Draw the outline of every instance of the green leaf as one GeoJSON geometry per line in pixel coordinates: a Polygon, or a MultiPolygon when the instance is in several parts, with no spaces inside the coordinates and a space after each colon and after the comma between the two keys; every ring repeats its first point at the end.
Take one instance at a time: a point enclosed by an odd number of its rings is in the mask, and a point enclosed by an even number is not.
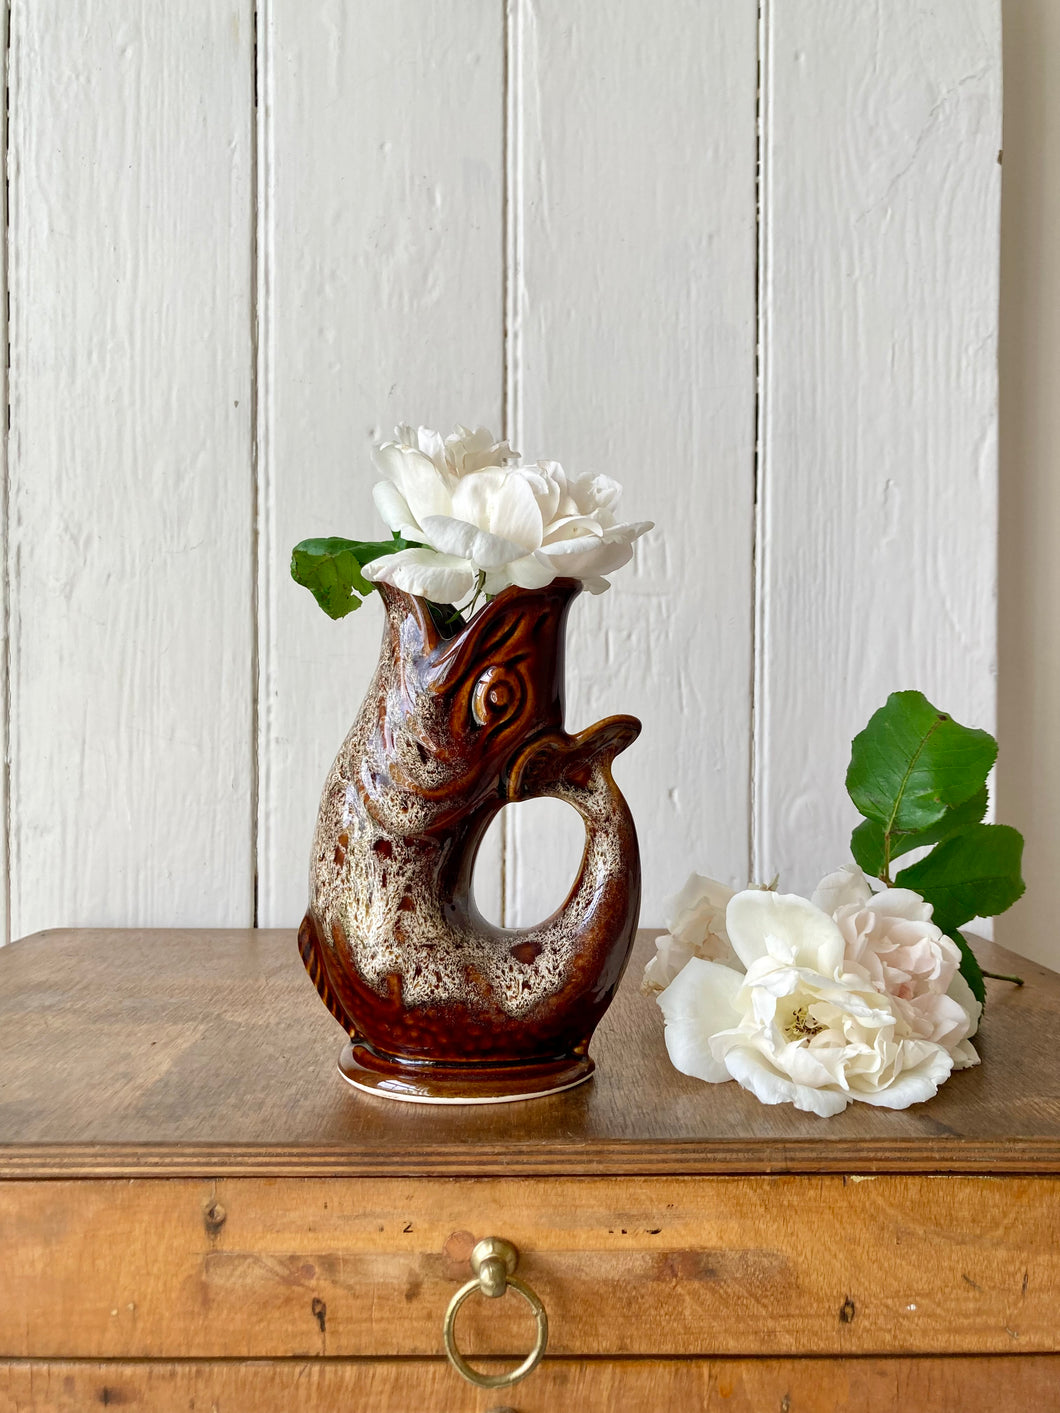
{"type": "Polygon", "coordinates": [[[852,832],[851,848],[854,859],[867,875],[883,876],[892,860],[915,849],[940,842],[982,820],[989,802],[988,790],[985,785],[969,799],[949,809],[937,823],[923,830],[891,831],[889,850],[885,846],[884,827],[874,820],[866,819],[852,832]]]}
{"type": "Polygon", "coordinates": [[[927,857],[897,874],[896,886],[912,888],[933,905],[935,922],[943,931],[950,933],[976,916],[994,916],[1006,910],[1023,894],[1025,885],[1020,872],[1024,840],[1020,833],[1010,826],[977,823],[939,844],[927,857]]]}
{"type": "Polygon", "coordinates": [[[359,607],[364,597],[374,590],[375,585],[365,580],[361,572],[362,567],[378,557],[410,547],[410,543],[395,535],[392,540],[381,542],[362,542],[336,538],[304,540],[292,550],[291,573],[295,581],[310,590],[320,607],[333,619],[340,619],[359,607]]]}
{"type": "Polygon", "coordinates": [[[986,1002],[986,992],[984,976],[979,963],[968,943],[957,929],[952,929],[947,934],[960,950],[961,956],[959,967],[960,972],[967,982],[975,998],[984,1006],[986,1002]]]}
{"type": "Polygon", "coordinates": [[[923,831],[943,819],[947,811],[969,799],[982,789],[997,752],[996,742],[989,733],[964,727],[937,709],[917,690],[893,693],[854,740],[846,781],[848,792],[861,814],[881,825],[885,834],[923,831]]]}
{"type": "Polygon", "coordinates": [[[865,819],[853,831],[851,837],[851,850],[854,860],[867,876],[881,876],[885,871],[884,831],[882,826],[874,820],[865,819]]]}

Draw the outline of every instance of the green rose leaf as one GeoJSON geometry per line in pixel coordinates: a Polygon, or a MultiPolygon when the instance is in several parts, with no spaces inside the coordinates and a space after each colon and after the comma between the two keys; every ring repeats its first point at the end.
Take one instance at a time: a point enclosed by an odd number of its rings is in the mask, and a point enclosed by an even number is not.
{"type": "MultiPolygon", "coordinates": [[[[1024,893],[1021,873],[1023,838],[1009,826],[982,824],[990,800],[985,782],[997,755],[997,742],[987,732],[963,727],[915,691],[893,693],[853,742],[846,787],[864,819],[852,832],[851,849],[859,868],[889,885],[912,889],[932,905],[934,921],[961,950],[960,970],[977,999],[985,1005],[984,972],[958,928],[977,916],[994,916],[1006,910],[1024,893]],[[931,851],[891,880],[892,860],[919,848],[931,851]]],[[[1001,976],[1005,980],[1021,983],[1018,977],[1001,976]]]]}
{"type": "Polygon", "coordinates": [[[885,871],[884,832],[882,826],[873,820],[865,820],[853,830],[851,837],[851,850],[854,860],[867,876],[879,876],[885,871]]]}
{"type": "Polygon", "coordinates": [[[849,794],[862,815],[882,826],[884,834],[922,832],[943,819],[947,811],[971,798],[982,789],[996,757],[997,745],[988,732],[963,727],[933,706],[918,690],[892,693],[853,742],[846,783],[849,794]]]}
{"type": "Polygon", "coordinates": [[[364,542],[335,538],[305,540],[294,547],[291,562],[291,574],[295,581],[310,590],[320,607],[333,619],[340,619],[360,606],[363,599],[377,587],[363,578],[362,567],[378,557],[410,547],[410,543],[395,535],[392,540],[381,542],[364,542]]]}
{"type": "Polygon", "coordinates": [[[875,820],[866,819],[852,832],[851,845],[853,857],[866,874],[879,877],[887,871],[890,861],[917,848],[939,843],[970,826],[981,821],[986,812],[989,800],[988,790],[985,785],[970,798],[948,810],[937,823],[923,830],[909,831],[891,831],[888,848],[883,826],[875,820]]]}
{"type": "Polygon", "coordinates": [[[896,885],[913,889],[933,905],[935,923],[950,934],[976,916],[994,916],[1006,910],[1023,894],[1025,886],[1021,873],[1023,838],[1017,830],[1007,825],[976,823],[941,843],[925,858],[897,874],[896,885]]]}
{"type": "Polygon", "coordinates": [[[983,1007],[986,1002],[986,992],[984,976],[981,967],[970,946],[958,930],[953,929],[947,934],[960,950],[962,956],[958,969],[967,982],[972,993],[983,1007]]]}

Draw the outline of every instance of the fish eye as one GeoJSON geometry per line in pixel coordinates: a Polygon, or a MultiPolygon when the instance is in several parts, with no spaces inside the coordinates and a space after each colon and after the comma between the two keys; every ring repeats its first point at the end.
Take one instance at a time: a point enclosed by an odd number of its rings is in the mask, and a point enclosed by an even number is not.
{"type": "Polygon", "coordinates": [[[520,677],[509,668],[500,666],[491,666],[481,674],[475,684],[472,695],[472,711],[475,721],[482,725],[495,725],[518,713],[522,706],[526,694],[525,685],[520,677]]]}

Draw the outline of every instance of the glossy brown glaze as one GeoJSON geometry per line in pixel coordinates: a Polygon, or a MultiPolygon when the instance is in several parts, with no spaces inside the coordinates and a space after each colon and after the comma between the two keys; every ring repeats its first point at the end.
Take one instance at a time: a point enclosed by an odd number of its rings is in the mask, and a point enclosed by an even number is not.
{"type": "Polygon", "coordinates": [[[314,846],[310,906],[299,933],[300,954],[324,1002],[352,1037],[341,1068],[355,1083],[398,1097],[426,1100],[528,1096],[576,1083],[591,1073],[587,1042],[615,993],[635,936],[640,900],[639,853],[631,814],[611,775],[611,762],[640,732],[633,717],[611,717],[572,737],[563,728],[563,637],[568,608],[580,585],[559,579],[543,590],[506,589],[452,638],[442,636],[423,601],[381,584],[387,616],[378,668],[356,721],[325,783],[314,846]],[[536,928],[498,929],[481,917],[471,893],[476,853],[493,818],[507,802],[550,795],[570,803],[585,820],[586,843],[578,875],[562,908],[536,928]]]}

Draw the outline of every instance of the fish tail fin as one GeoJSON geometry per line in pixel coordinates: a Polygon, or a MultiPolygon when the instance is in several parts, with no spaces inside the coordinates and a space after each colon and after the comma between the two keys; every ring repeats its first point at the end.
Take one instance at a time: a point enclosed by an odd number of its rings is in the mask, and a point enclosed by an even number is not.
{"type": "Polygon", "coordinates": [[[613,716],[599,722],[574,736],[561,732],[550,732],[532,741],[514,761],[509,774],[508,798],[518,800],[559,793],[562,788],[586,788],[600,769],[610,781],[610,767],[614,757],[634,742],[642,729],[640,722],[631,716],[613,716]]]}

